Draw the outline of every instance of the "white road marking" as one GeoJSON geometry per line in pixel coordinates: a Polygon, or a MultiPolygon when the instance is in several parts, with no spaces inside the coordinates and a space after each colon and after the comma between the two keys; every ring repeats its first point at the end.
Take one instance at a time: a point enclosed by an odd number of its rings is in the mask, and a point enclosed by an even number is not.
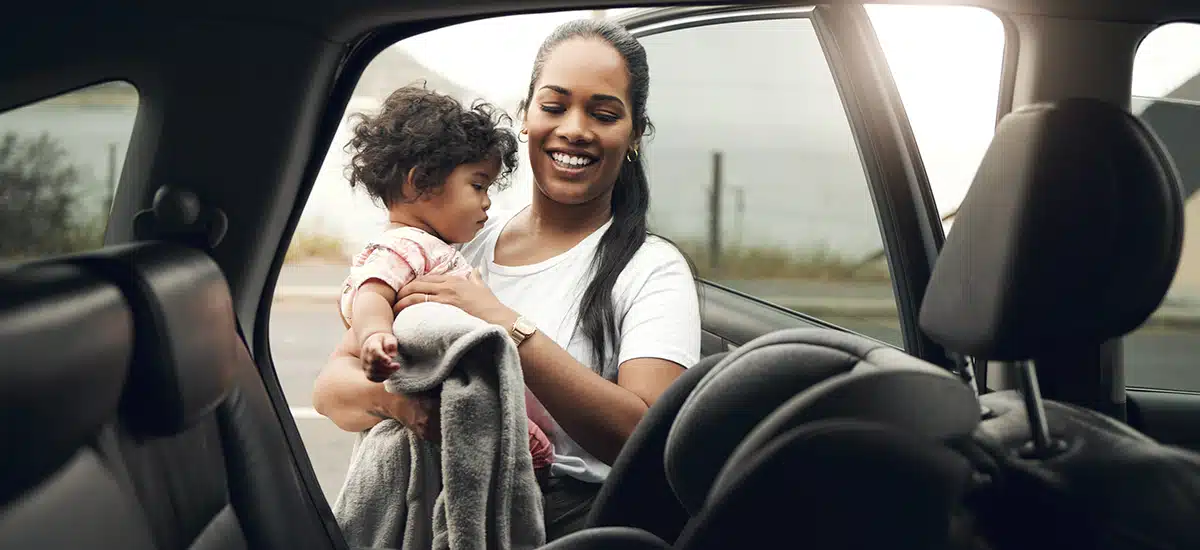
{"type": "Polygon", "coordinates": [[[316,412],[314,408],[310,407],[290,407],[290,411],[293,417],[298,420],[302,420],[325,419],[325,417],[316,412]]]}

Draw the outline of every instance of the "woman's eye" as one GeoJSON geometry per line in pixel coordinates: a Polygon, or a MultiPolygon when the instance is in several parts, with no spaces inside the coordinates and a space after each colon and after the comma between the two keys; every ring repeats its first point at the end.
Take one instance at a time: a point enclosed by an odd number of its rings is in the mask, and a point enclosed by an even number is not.
{"type": "Polygon", "coordinates": [[[561,106],[549,104],[541,104],[541,110],[548,113],[562,113],[565,109],[561,106]]]}
{"type": "Polygon", "coordinates": [[[618,116],[607,113],[595,113],[594,117],[604,122],[616,122],[619,118],[618,116]]]}
{"type": "Polygon", "coordinates": [[[486,186],[481,184],[472,184],[473,188],[478,191],[486,190],[486,186]]]}

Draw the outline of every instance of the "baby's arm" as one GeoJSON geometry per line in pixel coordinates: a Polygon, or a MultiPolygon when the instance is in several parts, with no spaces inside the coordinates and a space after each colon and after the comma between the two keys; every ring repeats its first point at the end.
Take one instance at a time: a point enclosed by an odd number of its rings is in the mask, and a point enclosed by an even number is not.
{"type": "Polygon", "coordinates": [[[392,331],[392,326],[394,319],[392,308],[396,298],[396,292],[387,284],[377,279],[366,281],[356,292],[352,307],[353,314],[351,328],[361,351],[360,356],[367,371],[368,378],[374,382],[382,382],[400,366],[393,359],[397,352],[397,341],[392,331]]]}
{"type": "Polygon", "coordinates": [[[394,359],[398,351],[398,343],[392,331],[395,316],[393,310],[399,289],[427,270],[426,255],[418,242],[404,236],[403,229],[389,232],[369,245],[369,253],[359,266],[352,268],[349,283],[354,293],[350,307],[350,328],[356,343],[361,351],[360,358],[369,379],[375,382],[382,382],[401,366],[394,359]]]}

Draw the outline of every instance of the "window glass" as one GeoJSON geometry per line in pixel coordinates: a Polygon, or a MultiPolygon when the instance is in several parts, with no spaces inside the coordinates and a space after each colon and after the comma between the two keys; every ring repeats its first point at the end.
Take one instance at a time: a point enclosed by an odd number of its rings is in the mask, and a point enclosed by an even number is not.
{"type": "Polygon", "coordinates": [[[1200,372],[1195,370],[1196,357],[1200,355],[1200,205],[1200,117],[1200,25],[1189,23],[1175,23],[1160,27],[1148,35],[1139,47],[1134,64],[1131,109],[1154,131],[1165,146],[1180,174],[1185,199],[1185,233],[1180,265],[1164,302],[1146,324],[1124,339],[1123,348],[1127,386],[1192,391],[1200,391],[1200,372]]]}
{"type": "MultiPolygon", "coordinates": [[[[775,304],[803,312],[899,346],[902,340],[879,228],[857,144],[825,56],[811,22],[804,18],[714,24],[644,36],[652,74],[649,114],[657,128],[643,148],[652,191],[651,229],[679,243],[705,278],[775,304]]],[[[353,255],[387,218],[363,193],[352,192],[345,179],[350,114],[374,111],[395,88],[423,80],[427,86],[467,102],[482,98],[513,114],[525,93],[535,54],[543,38],[559,23],[582,17],[619,17],[629,10],[546,13],[478,20],[409,38],[384,51],[365,69],[309,197],[278,282],[269,326],[273,362],[324,491],[332,502],[341,486],[355,436],[338,429],[311,408],[312,382],[344,330],[333,305],[353,255]]],[[[911,97],[926,68],[894,60],[923,56],[925,44],[901,41],[885,44],[889,62],[918,76],[897,76],[905,103],[932,100],[911,97]]],[[[937,143],[959,144],[930,130],[917,130],[934,181],[970,178],[943,164],[958,161],[959,150],[937,153],[937,143]]],[[[533,190],[525,150],[512,186],[494,195],[492,209],[512,209],[527,205],[533,190]]],[[[871,13],[882,35],[897,36],[910,18],[871,13]]],[[[935,18],[919,32],[936,30],[948,20],[935,18]]],[[[923,119],[921,107],[909,109],[916,125],[923,119]]],[[[970,91],[951,87],[959,95],[970,91]]]]}
{"type": "Polygon", "coordinates": [[[1004,24],[994,13],[981,8],[953,6],[867,5],[866,9],[892,72],[921,154],[936,204],[947,232],[952,228],[952,216],[963,199],[994,133],[1005,42],[1004,24]]]}
{"type": "Polygon", "coordinates": [[[110,208],[131,136],[138,105],[138,91],[128,83],[115,81],[91,86],[0,113],[0,236],[0,260],[28,258],[87,250],[101,246],[110,208]]]}
{"type": "Polygon", "coordinates": [[[868,261],[883,245],[861,158],[843,104],[812,23],[807,19],[794,18],[724,23],[669,31],[644,37],[653,79],[648,111],[657,128],[645,147],[648,176],[651,182],[651,228],[674,241],[691,257],[703,278],[898,345],[902,343],[886,260],[868,261]]]}

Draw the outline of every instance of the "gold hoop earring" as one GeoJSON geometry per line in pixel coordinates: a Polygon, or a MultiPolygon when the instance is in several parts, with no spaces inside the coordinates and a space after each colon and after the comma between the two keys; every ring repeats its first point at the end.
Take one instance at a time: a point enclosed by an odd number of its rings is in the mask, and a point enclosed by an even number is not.
{"type": "Polygon", "coordinates": [[[640,154],[637,147],[635,146],[630,148],[626,155],[627,161],[631,162],[635,162],[640,158],[640,154]]]}
{"type": "Polygon", "coordinates": [[[524,132],[518,133],[517,140],[522,143],[526,143],[528,142],[528,138],[524,139],[520,136],[524,136],[528,135],[524,132]]]}

